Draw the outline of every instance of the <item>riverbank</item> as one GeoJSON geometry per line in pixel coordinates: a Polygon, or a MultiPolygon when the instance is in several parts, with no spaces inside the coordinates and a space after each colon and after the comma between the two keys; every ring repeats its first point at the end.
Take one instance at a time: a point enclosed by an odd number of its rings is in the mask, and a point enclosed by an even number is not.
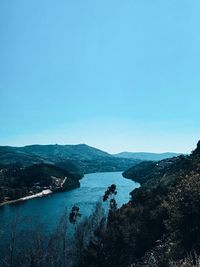
{"type": "Polygon", "coordinates": [[[11,204],[24,201],[35,198],[42,197],[46,196],[53,193],[50,189],[45,189],[47,190],[42,190],[41,192],[31,195],[24,197],[14,200],[7,201],[0,203],[0,207],[5,205],[7,204],[11,204]]]}

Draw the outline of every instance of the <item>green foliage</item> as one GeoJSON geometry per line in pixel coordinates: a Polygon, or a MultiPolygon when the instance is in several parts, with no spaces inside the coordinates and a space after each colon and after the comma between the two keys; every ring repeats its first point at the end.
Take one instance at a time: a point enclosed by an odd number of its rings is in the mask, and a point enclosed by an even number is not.
{"type": "Polygon", "coordinates": [[[45,164],[36,164],[23,168],[16,165],[11,165],[2,170],[0,174],[0,201],[3,201],[5,197],[14,200],[29,195],[29,190],[33,193],[37,193],[43,190],[43,188],[51,188],[52,191],[58,191],[69,190],[76,187],[79,187],[79,179],[82,177],[78,174],[71,174],[66,170],[51,164],[45,164]],[[67,179],[62,186],[55,186],[52,176],[58,178],[62,181],[67,177],[67,179]]]}
{"type": "Polygon", "coordinates": [[[134,179],[135,182],[138,182],[142,184],[148,179],[149,179],[149,175],[151,171],[152,172],[156,166],[157,163],[152,161],[146,161],[134,166],[127,170],[123,172],[123,175],[125,178],[134,179]]]}
{"type": "Polygon", "coordinates": [[[198,253],[200,253],[200,176],[198,173],[185,177],[181,180],[170,194],[168,200],[164,204],[164,205],[168,212],[168,217],[165,223],[167,229],[170,234],[170,238],[172,242],[173,246],[173,251],[175,251],[183,254],[190,251],[194,250],[198,253]]]}
{"type": "Polygon", "coordinates": [[[138,166],[134,167],[134,174],[138,174],[137,179],[141,178],[145,173],[146,177],[141,188],[135,190],[131,193],[132,197],[132,201],[113,213],[108,218],[108,222],[104,237],[101,243],[101,253],[99,256],[101,263],[96,258],[90,264],[82,266],[102,267],[106,266],[113,267],[120,267],[135,266],[139,267],[148,266],[155,266],[159,267],[170,266],[171,259],[178,261],[186,257],[188,253],[195,250],[199,255],[200,251],[200,154],[196,149],[191,156],[181,156],[177,158],[166,160],[156,163],[147,162],[138,166]]]}
{"type": "MultiPolygon", "coordinates": [[[[107,220],[102,215],[102,209],[98,206],[93,214],[89,218],[84,220],[77,226],[72,245],[73,251],[73,263],[75,267],[125,267],[129,266],[144,267],[194,266],[198,262],[186,258],[195,250],[197,254],[200,254],[200,156],[199,143],[197,149],[189,156],[182,156],[173,159],[160,161],[155,164],[147,163],[136,168],[139,178],[145,173],[146,177],[141,188],[134,190],[131,194],[133,199],[119,209],[114,208],[111,213],[109,212],[107,220]]],[[[116,185],[111,185],[105,193],[104,200],[113,199],[116,191],[116,185]]],[[[52,257],[52,266],[56,266],[55,257],[52,257]]],[[[58,252],[63,256],[63,251],[59,248],[58,252]]]]}
{"type": "Polygon", "coordinates": [[[142,161],[134,159],[117,158],[105,152],[95,148],[82,144],[79,145],[33,145],[22,147],[18,147],[0,146],[0,164],[6,165],[11,164],[20,163],[24,167],[29,166],[34,164],[47,163],[60,167],[66,170],[71,173],[76,174],[82,175],[86,173],[98,172],[115,171],[123,171],[128,168],[142,161]]]}
{"type": "Polygon", "coordinates": [[[116,186],[117,185],[113,184],[112,185],[108,187],[108,188],[105,192],[103,198],[104,203],[107,199],[108,201],[109,196],[112,200],[115,194],[116,196],[117,192],[116,190],[116,186]]]}

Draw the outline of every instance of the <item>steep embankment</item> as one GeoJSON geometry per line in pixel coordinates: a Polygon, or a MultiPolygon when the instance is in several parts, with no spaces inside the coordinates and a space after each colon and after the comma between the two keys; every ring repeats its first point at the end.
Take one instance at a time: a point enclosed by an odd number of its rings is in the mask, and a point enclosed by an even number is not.
{"type": "Polygon", "coordinates": [[[134,168],[133,172],[129,173],[129,178],[133,178],[133,175],[137,176],[137,180],[143,183],[141,188],[135,190],[131,193],[132,197],[131,201],[120,209],[110,214],[107,229],[99,233],[94,241],[90,245],[81,258],[79,262],[78,266],[99,266],[119,267],[136,266],[142,267],[157,266],[163,267],[172,266],[193,266],[191,265],[181,265],[184,259],[188,254],[195,251],[196,255],[200,255],[200,141],[196,150],[189,156],[182,156],[168,160],[161,161],[155,164],[149,163],[142,164],[138,167],[134,168]]]}

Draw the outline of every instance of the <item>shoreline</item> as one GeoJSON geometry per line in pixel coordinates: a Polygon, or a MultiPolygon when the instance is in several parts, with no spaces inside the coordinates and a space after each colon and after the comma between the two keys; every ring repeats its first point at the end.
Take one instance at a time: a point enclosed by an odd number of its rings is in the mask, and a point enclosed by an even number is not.
{"type": "Polygon", "coordinates": [[[28,196],[27,196],[14,200],[7,201],[0,203],[0,207],[5,205],[15,203],[24,201],[35,198],[42,197],[46,196],[53,193],[50,189],[47,189],[43,190],[40,192],[39,193],[28,196]]]}
{"type": "MultiPolygon", "coordinates": [[[[31,199],[40,197],[44,197],[51,194],[58,192],[59,191],[51,191],[50,189],[46,189],[36,194],[31,195],[23,197],[18,199],[5,201],[0,203],[0,208],[6,205],[11,204],[12,204],[24,201],[31,199]]],[[[97,172],[85,173],[81,179],[80,180],[84,178],[85,175],[99,174],[110,173],[123,173],[123,171],[104,171],[102,172],[97,172]]],[[[69,191],[77,188],[80,187],[80,183],[79,181],[79,186],[73,187],[75,188],[71,188],[67,190],[64,191],[69,191]]],[[[125,179],[131,180],[136,183],[138,183],[133,180],[128,178],[123,177],[123,175],[121,176],[125,179]]],[[[61,188],[63,188],[63,184],[62,182],[61,188]]],[[[65,181],[67,178],[66,176],[66,178],[65,181]]]]}

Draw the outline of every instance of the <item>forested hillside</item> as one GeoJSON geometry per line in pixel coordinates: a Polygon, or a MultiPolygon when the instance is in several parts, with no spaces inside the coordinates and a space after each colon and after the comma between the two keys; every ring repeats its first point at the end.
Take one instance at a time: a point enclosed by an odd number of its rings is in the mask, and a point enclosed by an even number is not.
{"type": "Polygon", "coordinates": [[[79,180],[83,177],[77,173],[71,173],[61,168],[51,164],[45,164],[36,164],[26,167],[22,167],[16,164],[17,165],[0,166],[0,203],[14,200],[33,195],[40,193],[44,190],[51,190],[48,192],[53,192],[64,191],[72,189],[80,186],[79,180]]]}
{"type": "Polygon", "coordinates": [[[137,181],[140,180],[142,184],[141,188],[134,190],[131,194],[132,198],[130,202],[125,205],[120,209],[109,213],[107,229],[98,233],[95,239],[83,253],[82,256],[76,266],[96,266],[122,267],[133,266],[142,267],[155,266],[159,267],[176,266],[197,266],[198,256],[200,253],[200,141],[196,149],[191,155],[178,157],[171,160],[161,161],[156,164],[152,163],[143,163],[133,171],[137,181]],[[145,179],[142,178],[144,174],[145,179]]]}
{"type": "Polygon", "coordinates": [[[24,167],[36,164],[44,163],[51,164],[61,167],[71,172],[83,174],[88,173],[96,172],[117,171],[122,171],[141,162],[141,160],[133,159],[117,158],[113,156],[108,153],[92,147],[88,146],[84,144],[78,145],[33,145],[21,147],[0,146],[0,164],[6,165],[15,164],[19,164],[24,167]]]}
{"type": "Polygon", "coordinates": [[[16,260],[14,266],[42,266],[89,267],[197,267],[200,260],[200,141],[196,149],[188,156],[182,156],[168,160],[160,161],[155,164],[149,163],[142,164],[134,170],[135,174],[142,183],[141,187],[131,192],[131,198],[129,202],[118,209],[115,197],[117,193],[117,186],[114,184],[110,185],[102,198],[102,202],[108,202],[108,209],[105,213],[101,202],[97,203],[96,208],[93,213],[89,218],[81,218],[80,210],[78,206],[73,206],[70,214],[65,213],[61,219],[58,229],[48,237],[44,233],[40,233],[38,240],[38,232],[32,234],[33,238],[31,249],[27,251],[21,238],[19,238],[21,246],[16,251],[16,244],[11,241],[6,245],[5,259],[7,263],[10,260],[16,260]],[[74,228],[74,232],[73,236],[69,235],[69,222],[74,228]],[[15,254],[10,254],[10,247],[14,250],[15,254]],[[141,180],[143,174],[146,178],[141,180]]]}

